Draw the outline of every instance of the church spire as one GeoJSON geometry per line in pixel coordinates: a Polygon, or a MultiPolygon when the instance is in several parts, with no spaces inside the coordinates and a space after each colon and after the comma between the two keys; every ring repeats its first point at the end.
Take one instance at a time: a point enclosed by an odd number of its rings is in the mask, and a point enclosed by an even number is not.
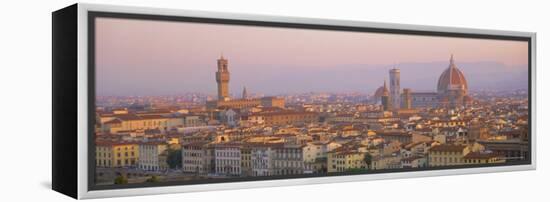
{"type": "Polygon", "coordinates": [[[242,97],[242,99],[247,99],[248,95],[247,94],[247,90],[245,85],[243,88],[242,97]]]}

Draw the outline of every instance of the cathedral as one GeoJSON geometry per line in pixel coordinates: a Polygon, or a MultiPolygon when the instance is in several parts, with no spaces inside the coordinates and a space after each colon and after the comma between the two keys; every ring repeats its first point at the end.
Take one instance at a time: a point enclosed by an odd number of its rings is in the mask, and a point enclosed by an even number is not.
{"type": "MultiPolygon", "coordinates": [[[[468,84],[466,78],[460,69],[456,65],[454,61],[454,57],[451,55],[449,66],[443,71],[439,77],[436,88],[437,92],[414,92],[410,89],[403,89],[403,93],[401,93],[398,99],[395,92],[400,92],[400,89],[395,89],[389,90],[393,93],[389,93],[385,81],[383,86],[379,87],[375,92],[373,97],[374,102],[382,105],[385,110],[395,110],[400,108],[409,109],[407,108],[428,107],[460,107],[469,105],[473,102],[472,98],[468,95],[468,84]],[[396,105],[396,102],[390,102],[392,101],[399,100],[399,105],[396,105]]],[[[395,81],[399,81],[399,74],[396,74],[396,69],[392,69],[390,72],[390,80],[395,81]]],[[[400,88],[398,84],[396,88],[400,88]]]]}
{"type": "Polygon", "coordinates": [[[252,98],[248,98],[247,92],[246,88],[243,89],[242,98],[240,99],[232,99],[229,95],[229,86],[230,74],[228,66],[228,60],[223,57],[223,54],[217,61],[217,71],[215,74],[217,84],[218,100],[207,101],[206,105],[208,109],[225,108],[232,108],[237,109],[253,107],[261,106],[268,107],[272,107],[285,108],[285,102],[283,98],[273,97],[252,98]]]}

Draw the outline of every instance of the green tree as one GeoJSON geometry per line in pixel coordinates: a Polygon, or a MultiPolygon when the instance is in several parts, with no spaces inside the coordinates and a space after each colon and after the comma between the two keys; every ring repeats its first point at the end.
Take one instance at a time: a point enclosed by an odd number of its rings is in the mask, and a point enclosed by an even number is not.
{"type": "Polygon", "coordinates": [[[372,156],[371,154],[367,152],[366,154],[365,152],[364,160],[365,164],[366,164],[368,169],[370,170],[371,168],[372,160],[372,156]]]}
{"type": "Polygon", "coordinates": [[[182,166],[182,158],[181,149],[176,149],[178,150],[173,149],[169,149],[168,151],[167,162],[170,168],[175,169],[173,168],[178,168],[182,166]]]}
{"type": "Polygon", "coordinates": [[[366,171],[366,169],[362,168],[349,168],[351,169],[347,169],[346,172],[357,173],[361,173],[366,171]]]}
{"type": "Polygon", "coordinates": [[[128,183],[128,179],[125,177],[121,175],[122,176],[117,176],[114,181],[115,184],[126,184],[128,183]]]}
{"type": "Polygon", "coordinates": [[[149,183],[155,182],[158,182],[159,180],[157,176],[155,175],[152,176],[145,181],[149,183]]]}

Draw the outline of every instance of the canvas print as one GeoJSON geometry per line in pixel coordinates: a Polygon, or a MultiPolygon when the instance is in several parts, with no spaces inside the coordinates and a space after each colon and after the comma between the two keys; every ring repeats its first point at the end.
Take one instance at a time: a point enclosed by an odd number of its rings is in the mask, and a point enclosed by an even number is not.
{"type": "Polygon", "coordinates": [[[91,24],[94,28],[93,39],[95,82],[95,120],[91,152],[95,157],[92,164],[93,185],[99,187],[150,186],[347,175],[354,175],[526,164],[530,163],[529,41],[486,37],[441,36],[433,34],[411,34],[284,27],[178,21],[97,17],[91,24]]]}

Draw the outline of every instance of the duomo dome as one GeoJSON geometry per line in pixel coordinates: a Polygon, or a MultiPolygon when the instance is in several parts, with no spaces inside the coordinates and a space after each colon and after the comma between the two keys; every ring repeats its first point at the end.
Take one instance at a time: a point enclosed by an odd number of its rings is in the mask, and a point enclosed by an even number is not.
{"type": "Polygon", "coordinates": [[[438,93],[444,93],[449,91],[450,90],[462,90],[465,94],[468,90],[468,85],[465,77],[461,70],[455,65],[454,60],[452,55],[451,57],[449,67],[441,74],[438,81],[437,90],[438,93]]]}

